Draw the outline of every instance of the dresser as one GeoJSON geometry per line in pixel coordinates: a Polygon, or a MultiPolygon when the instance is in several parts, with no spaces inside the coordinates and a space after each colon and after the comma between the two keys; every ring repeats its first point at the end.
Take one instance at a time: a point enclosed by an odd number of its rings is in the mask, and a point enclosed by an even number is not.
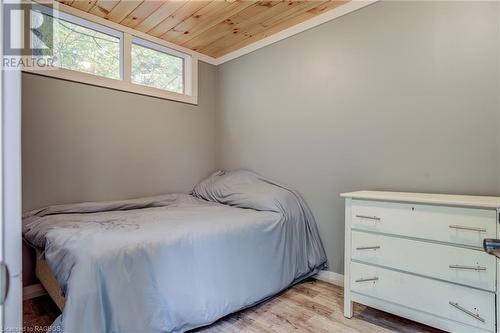
{"type": "Polygon", "coordinates": [[[352,317],[352,302],[356,302],[448,331],[457,332],[500,332],[497,323],[500,318],[500,304],[497,294],[500,284],[497,278],[497,272],[500,267],[499,260],[483,251],[482,244],[484,238],[500,238],[499,219],[500,197],[488,197],[370,191],[358,191],[340,195],[345,198],[345,249],[344,316],[352,317]]]}

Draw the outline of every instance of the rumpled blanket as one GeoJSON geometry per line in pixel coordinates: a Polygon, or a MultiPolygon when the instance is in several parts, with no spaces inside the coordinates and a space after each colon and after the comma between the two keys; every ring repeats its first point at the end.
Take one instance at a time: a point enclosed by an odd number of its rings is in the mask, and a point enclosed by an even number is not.
{"type": "Polygon", "coordinates": [[[302,198],[295,191],[249,171],[217,172],[195,186],[191,195],[175,194],[120,201],[52,206],[34,210],[23,216],[23,234],[26,241],[41,249],[66,298],[64,311],[54,324],[56,331],[72,332],[181,332],[209,324],[228,314],[253,305],[274,295],[284,289],[325,267],[326,257],[313,216],[302,198]]]}

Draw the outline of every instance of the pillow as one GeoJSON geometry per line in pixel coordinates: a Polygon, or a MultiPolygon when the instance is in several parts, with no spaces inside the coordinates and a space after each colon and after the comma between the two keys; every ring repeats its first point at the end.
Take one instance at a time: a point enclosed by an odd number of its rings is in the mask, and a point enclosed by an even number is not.
{"type": "Polygon", "coordinates": [[[247,170],[229,171],[225,171],[219,170],[195,186],[192,192],[194,196],[210,201],[237,207],[265,211],[271,211],[283,213],[291,208],[299,205],[296,194],[282,186],[255,173],[247,170]]]}

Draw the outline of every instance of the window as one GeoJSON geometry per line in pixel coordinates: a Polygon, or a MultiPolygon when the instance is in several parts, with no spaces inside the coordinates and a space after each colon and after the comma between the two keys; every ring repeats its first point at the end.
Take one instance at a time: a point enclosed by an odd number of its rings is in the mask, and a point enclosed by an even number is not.
{"type": "Polygon", "coordinates": [[[175,51],[166,49],[160,51],[158,46],[152,45],[143,40],[135,39],[132,45],[131,58],[131,63],[132,67],[131,74],[131,81],[134,83],[180,93],[184,93],[184,57],[173,55],[175,51]]]}
{"type": "MultiPolygon", "coordinates": [[[[44,75],[152,96],[196,104],[197,100],[196,86],[197,63],[190,54],[178,51],[165,45],[164,41],[84,13],[71,13],[79,16],[56,11],[43,6],[32,7],[31,23],[33,27],[40,27],[33,30],[35,37],[32,41],[32,46],[46,45],[50,45],[53,51],[52,57],[53,63],[57,70],[45,70],[25,68],[24,70],[44,75]],[[46,29],[47,25],[39,22],[50,23],[51,29],[46,29]]],[[[38,53],[33,55],[37,57],[49,57],[38,46],[38,53]]]]}
{"type": "MultiPolygon", "coordinates": [[[[121,33],[100,27],[99,31],[93,25],[93,29],[69,22],[60,18],[56,18],[40,12],[33,11],[32,21],[48,20],[52,26],[52,36],[47,36],[40,28],[34,31],[41,41],[52,45],[55,66],[62,68],[86,73],[114,79],[121,79],[120,60],[120,45],[121,33]],[[100,31],[106,31],[106,34],[100,31]]],[[[39,24],[34,24],[34,26],[39,26],[39,24]]]]}

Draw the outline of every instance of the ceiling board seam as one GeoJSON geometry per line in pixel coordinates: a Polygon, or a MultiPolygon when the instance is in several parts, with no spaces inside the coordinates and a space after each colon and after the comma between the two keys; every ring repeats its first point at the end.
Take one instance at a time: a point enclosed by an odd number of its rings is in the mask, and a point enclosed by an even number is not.
{"type": "MultiPolygon", "coordinates": [[[[98,0],[91,0],[93,1],[89,1],[88,4],[88,8],[84,10],[84,11],[88,13],[97,1],[98,0]]],[[[78,7],[77,8],[78,10],[78,7]]]]}
{"type": "Polygon", "coordinates": [[[188,16],[184,18],[178,23],[173,27],[168,30],[159,37],[160,38],[161,38],[169,32],[175,29],[175,28],[183,23],[189,18],[196,15],[198,13],[211,4],[215,2],[217,2],[217,0],[212,0],[214,1],[209,1],[206,5],[200,8],[188,16]]]}
{"type": "MultiPolygon", "coordinates": [[[[145,33],[152,30],[152,29],[165,20],[174,12],[178,9],[178,8],[174,8],[172,12],[167,12],[167,18],[161,19],[160,17],[160,22],[149,28],[145,29],[144,29],[140,26],[145,24],[143,23],[146,22],[154,15],[159,15],[156,13],[162,9],[169,9],[169,5],[170,6],[174,3],[179,3],[182,1],[166,1],[138,24],[136,25],[135,29],[136,29],[145,33]]],[[[181,4],[179,8],[185,5],[186,4],[181,4]]]]}
{"type": "Polygon", "coordinates": [[[293,13],[283,18],[283,17],[271,24],[265,29],[249,36],[247,38],[241,39],[230,45],[218,51],[219,52],[211,55],[216,58],[232,52],[258,41],[273,35],[296,25],[307,21],[322,14],[314,14],[318,11],[325,13],[345,4],[350,1],[333,1],[329,0],[318,4],[315,6],[309,6],[303,11],[293,13]],[[296,21],[294,24],[290,24],[291,21],[296,21]],[[255,37],[255,40],[250,40],[255,37]]]}
{"type": "MultiPolygon", "coordinates": [[[[160,9],[165,3],[164,3],[154,10],[148,15],[141,20],[141,21],[136,24],[136,27],[146,20],[156,12],[156,10],[160,9]]],[[[148,0],[144,0],[146,1],[143,1],[143,3],[147,1],[148,0]]]]}
{"type": "Polygon", "coordinates": [[[210,44],[229,35],[233,29],[239,25],[254,21],[256,16],[260,16],[268,9],[273,7],[283,1],[259,1],[254,3],[242,11],[227,18],[193,39],[182,45],[199,52],[203,49],[207,48],[210,44]]]}
{"type": "Polygon", "coordinates": [[[143,0],[138,4],[139,5],[135,8],[122,19],[116,23],[123,24],[121,23],[127,19],[127,17],[128,17],[136,10],[146,1],[144,0],[143,0]]]}
{"type": "MultiPolygon", "coordinates": [[[[244,20],[235,24],[236,25],[232,26],[230,30],[226,32],[217,39],[203,46],[203,48],[197,51],[204,53],[203,50],[205,50],[209,49],[215,44],[233,35],[232,34],[233,29],[237,29],[239,27],[249,25],[249,24],[257,22],[258,24],[259,17],[263,16],[268,13],[264,10],[256,15],[252,18],[248,20],[244,20]]],[[[274,2],[272,6],[267,8],[272,8],[284,2],[274,2]]],[[[270,1],[260,1],[253,6],[257,8],[260,6],[259,3],[268,2],[270,1]]]]}
{"type": "Polygon", "coordinates": [[[196,27],[200,27],[201,22],[202,22],[212,15],[217,14],[220,10],[224,10],[228,7],[232,7],[232,3],[226,1],[220,2],[222,1],[212,1],[209,5],[201,9],[192,15],[188,17],[171,29],[161,36],[161,38],[166,39],[171,32],[176,33],[180,35],[180,36],[189,34],[189,29],[193,29],[196,27]],[[215,4],[215,5],[219,5],[221,4],[225,7],[219,8],[212,8],[207,12],[203,14],[198,14],[202,11],[215,4]],[[188,26],[189,19],[200,20],[191,27],[188,26]],[[186,26],[186,29],[183,29],[182,26],[186,26]]]}
{"type": "MultiPolygon", "coordinates": [[[[186,15],[182,16],[181,17],[181,21],[177,23],[175,23],[175,25],[171,27],[166,31],[161,34],[158,38],[161,38],[161,36],[165,35],[165,34],[176,26],[183,22],[190,17],[201,10],[208,6],[213,2],[216,0],[211,0],[213,1],[203,1],[204,5],[203,5],[197,9],[195,9],[195,11],[191,13],[188,12],[186,15]]],[[[170,15],[173,16],[175,16],[175,14],[170,15]]],[[[181,10],[182,8],[182,7],[178,9],[181,10]]]]}
{"type": "MultiPolygon", "coordinates": [[[[134,7],[124,14],[122,14],[122,18],[118,20],[117,21],[117,22],[121,22],[122,21],[136,9],[144,2],[142,1],[135,1],[133,2],[129,1],[125,1],[128,2],[135,4],[135,7],[134,7]]],[[[114,20],[112,18],[116,16],[116,12],[115,14],[112,13],[117,11],[116,10],[120,4],[124,3],[124,1],[122,0],[114,9],[109,13],[108,17],[110,20],[114,20]]]]}
{"type": "Polygon", "coordinates": [[[133,29],[139,25],[142,21],[151,15],[154,11],[162,6],[162,3],[158,1],[154,2],[145,0],[140,3],[141,4],[118,23],[126,26],[133,29]],[[141,16],[141,11],[144,11],[148,14],[145,18],[138,20],[139,16],[141,16]],[[152,7],[154,8],[147,8],[152,7]]]}
{"type": "MultiPolygon", "coordinates": [[[[284,17],[281,18],[269,26],[265,26],[264,23],[270,20],[272,17],[258,23],[262,28],[260,32],[257,28],[257,31],[246,36],[245,34],[249,31],[256,30],[250,26],[245,28],[240,35],[243,38],[235,40],[235,44],[226,46],[212,55],[216,58],[217,53],[222,53],[222,55],[230,52],[224,52],[224,50],[230,49],[235,47],[235,45],[242,43],[258,34],[264,34],[270,29],[279,25],[280,24],[285,23],[289,20],[298,17],[307,13],[311,10],[322,6],[330,2],[334,3],[334,1],[323,1],[304,8],[297,8],[298,6],[291,8],[292,13],[290,13],[284,17]],[[296,9],[297,11],[293,10],[296,9]]],[[[214,41],[212,44],[216,45],[219,41],[214,41]]],[[[210,44],[208,47],[203,49],[205,51],[210,48],[210,44]]],[[[247,45],[244,45],[237,48],[245,47],[247,45]]],[[[308,20],[308,18],[302,21],[308,20]]],[[[229,38],[229,36],[226,37],[229,38]]]]}
{"type": "Polygon", "coordinates": [[[171,13],[164,19],[161,21],[156,25],[147,31],[146,33],[148,33],[153,30],[164,22],[168,20],[170,17],[174,17],[177,12],[181,10],[181,9],[189,4],[189,2],[185,1],[180,7],[176,9],[171,13]]]}
{"type": "Polygon", "coordinates": [[[116,8],[116,6],[122,1],[117,1],[116,3],[109,11],[105,9],[98,5],[99,4],[99,0],[97,0],[89,11],[89,12],[95,7],[97,7],[97,10],[102,12],[106,14],[105,17],[110,13],[112,13],[110,12],[116,8]]]}
{"type": "Polygon", "coordinates": [[[197,34],[190,36],[192,37],[185,41],[180,45],[184,45],[188,43],[193,39],[204,33],[209,30],[228,19],[229,18],[234,16],[240,13],[244,10],[254,5],[254,3],[250,3],[250,1],[245,1],[242,3],[249,2],[250,4],[244,6],[242,5],[234,9],[236,11],[231,11],[225,15],[222,16],[220,21],[216,21],[208,27],[205,29],[201,29],[197,34]]]}

